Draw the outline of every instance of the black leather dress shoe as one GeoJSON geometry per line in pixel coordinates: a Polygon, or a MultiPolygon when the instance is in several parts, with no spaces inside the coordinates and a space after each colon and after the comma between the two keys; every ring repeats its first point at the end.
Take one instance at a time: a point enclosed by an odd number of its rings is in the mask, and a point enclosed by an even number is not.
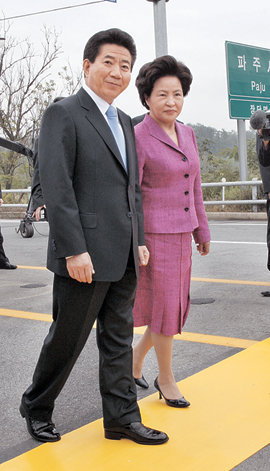
{"type": "Polygon", "coordinates": [[[149,388],[149,384],[148,383],[145,379],[143,375],[142,376],[141,378],[135,378],[134,376],[134,380],[137,386],[138,386],[145,389],[149,388]]]}
{"type": "Polygon", "coordinates": [[[38,420],[29,416],[24,407],[22,403],[19,409],[22,417],[26,419],[27,428],[30,435],[36,440],[43,442],[52,442],[58,441],[62,438],[55,428],[55,425],[50,421],[44,421],[38,420]]]}
{"type": "Polygon", "coordinates": [[[167,405],[171,407],[180,408],[184,408],[190,406],[190,402],[189,402],[183,397],[179,399],[167,399],[162,392],[158,384],[157,377],[154,382],[154,386],[159,392],[159,399],[161,399],[163,397],[167,405]]]}
{"type": "Polygon", "coordinates": [[[149,428],[145,426],[140,422],[135,422],[127,425],[109,428],[105,428],[105,438],[115,440],[120,440],[121,438],[125,438],[133,441],[140,444],[147,445],[158,445],[167,442],[169,438],[167,434],[157,430],[149,428]]]}
{"type": "Polygon", "coordinates": [[[261,295],[265,297],[270,297],[270,291],[263,291],[265,292],[261,292],[261,295]]]}
{"type": "Polygon", "coordinates": [[[10,264],[10,262],[8,261],[6,262],[0,262],[0,269],[6,269],[10,270],[18,268],[17,267],[16,265],[10,264]]]}

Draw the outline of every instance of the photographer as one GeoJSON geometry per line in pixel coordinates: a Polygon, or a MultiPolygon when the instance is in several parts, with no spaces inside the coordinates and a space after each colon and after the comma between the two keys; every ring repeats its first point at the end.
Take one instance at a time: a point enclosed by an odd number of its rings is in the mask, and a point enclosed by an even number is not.
{"type": "Polygon", "coordinates": [[[267,167],[270,166],[270,151],[269,138],[263,136],[263,131],[266,131],[262,128],[258,130],[256,140],[256,149],[258,157],[260,163],[263,167],[267,167]]]}
{"type": "MultiPolygon", "coordinates": [[[[270,148],[269,141],[263,135],[263,129],[259,129],[257,133],[256,140],[256,149],[259,162],[260,171],[263,183],[263,186],[267,201],[266,208],[268,220],[267,235],[268,257],[267,266],[270,271],[270,148]]],[[[270,297],[270,291],[265,291],[261,293],[264,296],[270,297]]]]}
{"type": "MultiPolygon", "coordinates": [[[[265,111],[257,110],[252,115],[250,119],[250,124],[253,129],[257,131],[256,140],[256,150],[259,162],[262,179],[265,193],[266,193],[267,203],[266,208],[268,220],[267,235],[268,257],[267,267],[270,271],[270,174],[269,170],[270,162],[270,143],[269,145],[270,137],[270,110],[265,111]]],[[[264,296],[270,296],[270,291],[267,291],[260,293],[264,296]]]]}

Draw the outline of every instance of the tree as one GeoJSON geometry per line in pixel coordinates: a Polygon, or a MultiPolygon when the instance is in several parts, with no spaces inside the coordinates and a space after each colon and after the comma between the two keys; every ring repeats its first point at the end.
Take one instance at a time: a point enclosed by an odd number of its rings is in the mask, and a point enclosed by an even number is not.
{"type": "MultiPolygon", "coordinates": [[[[58,43],[58,36],[55,31],[44,28],[41,50],[37,52],[27,38],[19,41],[10,35],[10,25],[0,32],[6,39],[4,47],[1,52],[0,63],[0,128],[4,137],[12,141],[17,141],[29,146],[34,136],[33,130],[39,128],[41,116],[46,107],[50,104],[55,94],[56,84],[49,77],[51,67],[60,54],[61,49],[58,43]]],[[[11,151],[1,152],[0,166],[6,189],[11,188],[15,172],[25,161],[25,157],[11,151]]]]}
{"type": "Polygon", "coordinates": [[[254,137],[247,140],[247,163],[248,167],[249,179],[256,177],[261,180],[261,177],[259,167],[257,154],[256,149],[256,138],[254,137]]]}

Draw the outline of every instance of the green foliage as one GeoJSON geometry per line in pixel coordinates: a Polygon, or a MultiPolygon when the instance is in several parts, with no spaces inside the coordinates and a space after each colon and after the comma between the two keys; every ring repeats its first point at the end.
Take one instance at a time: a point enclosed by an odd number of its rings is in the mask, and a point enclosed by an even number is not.
{"type": "MultiPolygon", "coordinates": [[[[223,142],[227,142],[229,138],[233,142],[237,142],[237,138],[236,133],[232,132],[218,131],[213,128],[208,128],[197,124],[194,128],[199,132],[199,139],[196,134],[201,164],[201,172],[202,182],[206,183],[215,182],[221,182],[224,177],[227,182],[239,181],[239,163],[238,148],[235,143],[230,147],[221,147],[223,142]],[[220,149],[217,153],[213,150],[218,148],[220,149]],[[207,129],[209,129],[209,137],[207,137],[207,129]],[[214,143],[214,139],[218,139],[218,143],[214,143]]],[[[260,179],[260,173],[256,151],[256,145],[254,133],[249,132],[247,142],[247,159],[249,180],[256,178],[260,179]]],[[[252,199],[252,190],[251,186],[245,187],[230,186],[225,188],[225,200],[241,200],[252,199]]],[[[222,187],[208,187],[203,189],[203,196],[205,201],[218,200],[222,200],[222,187]]],[[[223,209],[218,205],[216,206],[207,206],[212,210],[225,210],[229,211],[234,210],[238,211],[243,210],[252,210],[251,206],[243,205],[227,206],[223,209]]],[[[258,190],[258,199],[264,199],[262,185],[258,190]]]]}

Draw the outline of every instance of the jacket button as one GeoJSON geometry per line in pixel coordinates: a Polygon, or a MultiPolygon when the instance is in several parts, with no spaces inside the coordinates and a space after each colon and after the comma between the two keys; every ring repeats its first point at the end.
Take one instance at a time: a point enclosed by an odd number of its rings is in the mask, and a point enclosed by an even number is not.
{"type": "Polygon", "coordinates": [[[189,191],[185,191],[184,194],[187,195],[189,194],[189,191]]]}
{"type": "Polygon", "coordinates": [[[187,212],[188,210],[189,212],[189,208],[187,207],[183,209],[187,212]]]}
{"type": "Polygon", "coordinates": [[[184,156],[182,159],[182,161],[187,161],[187,157],[184,156]]]}
{"type": "Polygon", "coordinates": [[[185,174],[184,177],[187,178],[189,177],[189,174],[185,174]]]}
{"type": "Polygon", "coordinates": [[[132,218],[132,213],[130,212],[128,212],[127,215],[129,218],[132,218]]]}

